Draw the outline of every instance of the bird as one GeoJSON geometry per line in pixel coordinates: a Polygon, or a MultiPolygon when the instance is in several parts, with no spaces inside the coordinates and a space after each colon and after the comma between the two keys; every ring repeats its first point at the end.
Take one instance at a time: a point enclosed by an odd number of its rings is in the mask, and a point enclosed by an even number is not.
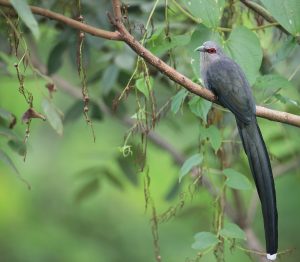
{"type": "Polygon", "coordinates": [[[276,260],[278,245],[278,216],[276,200],[276,194],[274,180],[269,155],[261,132],[256,117],[256,105],[250,85],[241,67],[233,60],[226,55],[217,43],[208,40],[195,50],[200,51],[200,71],[204,86],[213,92],[222,106],[228,109],[234,114],[237,126],[244,150],[247,156],[249,164],[261,204],[264,226],[265,237],[267,256],[267,260],[276,260]]]}

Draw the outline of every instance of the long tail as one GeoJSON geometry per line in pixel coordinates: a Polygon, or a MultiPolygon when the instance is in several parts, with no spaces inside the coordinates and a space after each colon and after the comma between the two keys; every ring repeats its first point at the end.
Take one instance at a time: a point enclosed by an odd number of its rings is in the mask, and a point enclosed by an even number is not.
{"type": "Polygon", "coordinates": [[[246,153],[248,158],[249,163],[256,186],[259,197],[261,202],[265,233],[267,256],[269,260],[275,260],[278,247],[278,219],[276,201],[276,196],[273,176],[270,161],[266,147],[259,127],[255,118],[250,124],[245,124],[236,119],[240,136],[246,153]]]}

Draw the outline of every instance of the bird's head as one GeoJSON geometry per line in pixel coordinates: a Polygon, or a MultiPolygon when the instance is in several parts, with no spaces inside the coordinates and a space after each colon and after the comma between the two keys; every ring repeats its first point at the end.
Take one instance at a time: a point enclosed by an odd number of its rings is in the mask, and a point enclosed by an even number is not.
{"type": "Polygon", "coordinates": [[[219,56],[223,54],[223,52],[221,48],[215,42],[211,41],[206,41],[208,42],[204,42],[202,46],[199,46],[199,47],[195,49],[195,51],[199,51],[201,52],[200,55],[202,58],[212,59],[212,60],[219,56]]]}

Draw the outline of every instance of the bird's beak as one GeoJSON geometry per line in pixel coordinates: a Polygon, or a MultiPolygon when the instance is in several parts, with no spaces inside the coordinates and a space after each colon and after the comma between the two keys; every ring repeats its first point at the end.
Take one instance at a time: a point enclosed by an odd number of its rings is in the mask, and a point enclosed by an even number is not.
{"type": "Polygon", "coordinates": [[[204,46],[200,46],[198,47],[193,51],[197,51],[204,52],[205,51],[205,47],[204,46]]]}

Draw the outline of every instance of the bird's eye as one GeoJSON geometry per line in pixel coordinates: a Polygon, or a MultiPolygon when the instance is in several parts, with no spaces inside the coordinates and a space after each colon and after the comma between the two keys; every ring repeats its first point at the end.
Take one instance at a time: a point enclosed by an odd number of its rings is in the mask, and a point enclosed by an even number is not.
{"type": "Polygon", "coordinates": [[[206,49],[208,53],[212,54],[215,53],[216,53],[216,49],[214,48],[210,48],[206,49]]]}

